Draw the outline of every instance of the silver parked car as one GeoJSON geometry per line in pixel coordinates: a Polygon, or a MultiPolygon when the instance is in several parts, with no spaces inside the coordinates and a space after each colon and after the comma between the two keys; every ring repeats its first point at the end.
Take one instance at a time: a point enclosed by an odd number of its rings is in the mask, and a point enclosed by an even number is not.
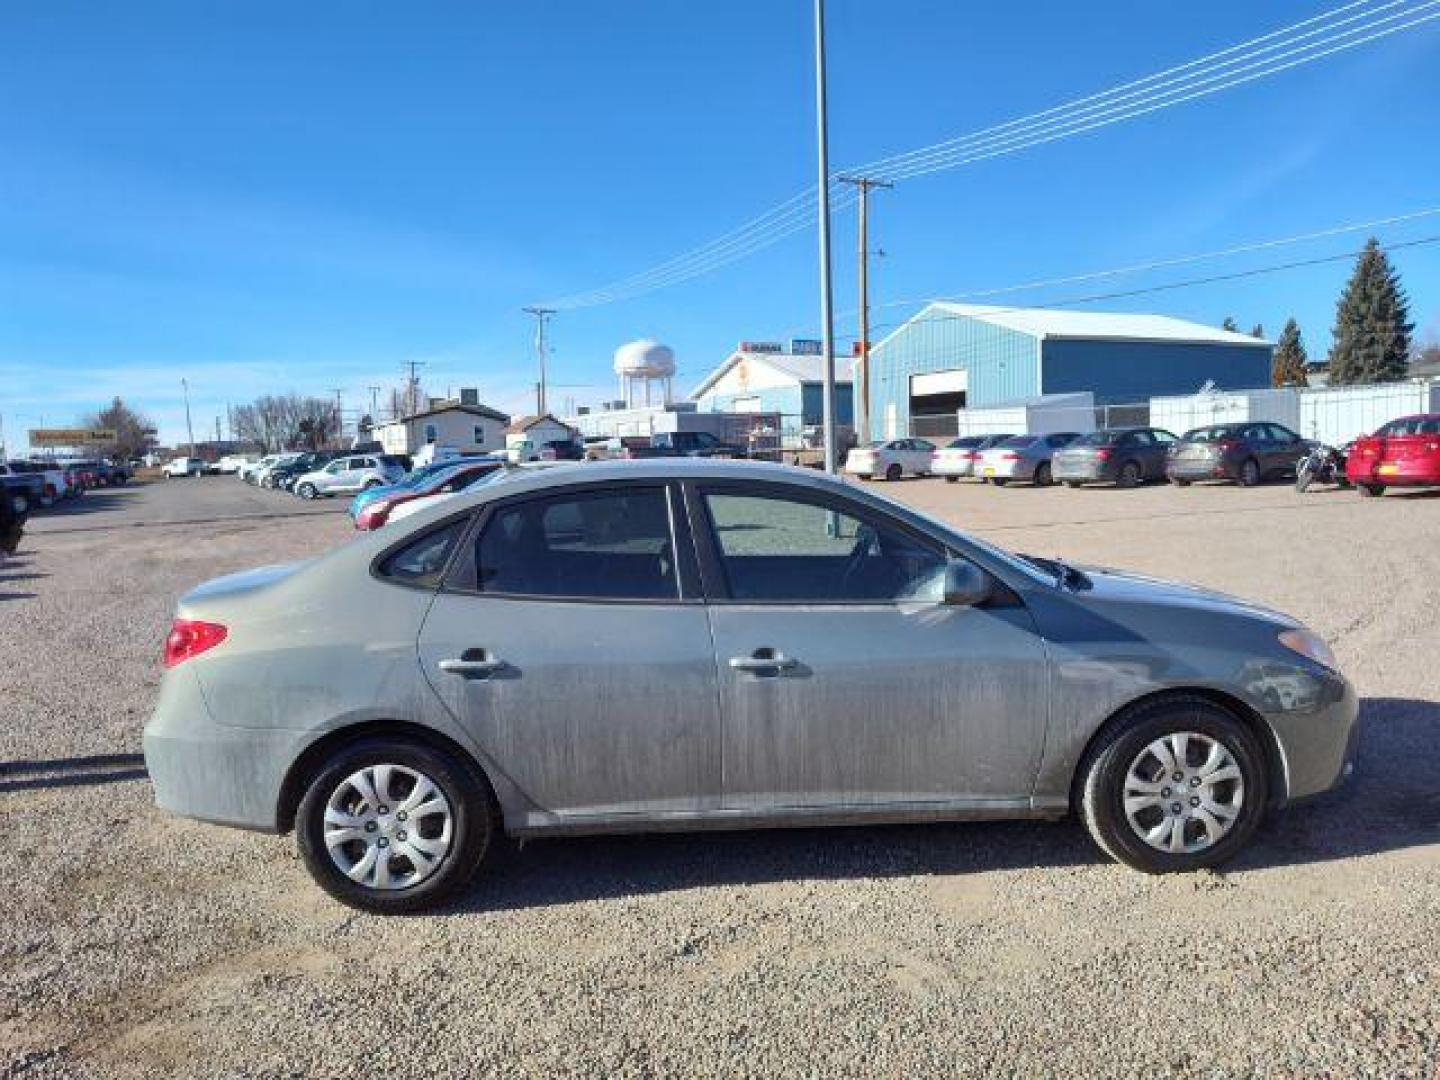
{"type": "Polygon", "coordinates": [[[1285,615],[1193,587],[1011,554],[883,498],[809,470],[749,462],[667,459],[518,471],[311,561],[219,578],[183,596],[166,647],[166,673],[143,747],[160,806],[224,825],[295,832],[304,862],[320,885],[345,903],[385,913],[421,909],[461,889],[503,835],[1079,816],[1101,848],[1126,864],[1148,871],[1184,871],[1220,863],[1245,845],[1269,807],[1332,788],[1351,771],[1357,733],[1357,700],[1323,641],[1285,615]]]}
{"type": "Polygon", "coordinates": [[[303,498],[309,499],[367,490],[399,482],[407,474],[404,466],[398,461],[383,455],[369,454],[337,457],[322,468],[304,474],[297,478],[294,485],[294,493],[303,498]]]}
{"type": "Polygon", "coordinates": [[[947,482],[958,482],[959,478],[976,476],[984,451],[1013,437],[1010,433],[999,434],[960,436],[939,449],[930,467],[930,474],[944,477],[947,482]]]}
{"type": "Polygon", "coordinates": [[[1078,433],[1067,432],[1036,435],[1017,435],[983,451],[977,467],[979,476],[1000,488],[1013,481],[1028,481],[1041,488],[1053,484],[1052,459],[1055,453],[1078,438],[1078,433]]]}

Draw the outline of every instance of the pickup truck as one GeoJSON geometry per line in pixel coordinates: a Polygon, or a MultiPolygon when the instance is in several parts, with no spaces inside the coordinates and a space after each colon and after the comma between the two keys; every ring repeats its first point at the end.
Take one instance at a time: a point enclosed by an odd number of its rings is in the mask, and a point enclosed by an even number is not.
{"type": "Polygon", "coordinates": [[[0,475],[13,476],[28,475],[41,477],[40,491],[36,501],[41,507],[49,507],[62,498],[78,493],[65,469],[55,464],[29,461],[13,461],[6,463],[0,463],[0,475]]]}
{"type": "Polygon", "coordinates": [[[634,459],[672,457],[696,457],[743,458],[748,456],[745,448],[724,442],[709,432],[672,432],[668,433],[655,433],[648,437],[621,437],[616,457],[634,459]]]}
{"type": "Polygon", "coordinates": [[[45,481],[43,474],[18,472],[11,465],[0,463],[0,484],[15,513],[24,516],[34,509],[46,504],[44,495],[45,481]]]}

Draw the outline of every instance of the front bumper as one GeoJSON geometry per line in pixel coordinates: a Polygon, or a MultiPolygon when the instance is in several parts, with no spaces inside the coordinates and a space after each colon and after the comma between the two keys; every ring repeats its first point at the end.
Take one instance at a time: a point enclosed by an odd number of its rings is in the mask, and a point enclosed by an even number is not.
{"type": "Polygon", "coordinates": [[[143,752],[158,806],[173,813],[215,823],[270,832],[279,831],[279,798],[285,775],[302,750],[304,738],[300,733],[282,730],[229,727],[213,722],[194,674],[182,668],[167,673],[156,708],[143,734],[143,752]]]}
{"type": "Polygon", "coordinates": [[[1281,802],[1295,801],[1325,792],[1339,786],[1353,773],[1357,760],[1360,729],[1358,698],[1348,680],[1337,674],[1328,674],[1325,679],[1319,702],[1314,708],[1304,711],[1267,713],[1266,718],[1278,744],[1284,765],[1285,789],[1281,802]]]}

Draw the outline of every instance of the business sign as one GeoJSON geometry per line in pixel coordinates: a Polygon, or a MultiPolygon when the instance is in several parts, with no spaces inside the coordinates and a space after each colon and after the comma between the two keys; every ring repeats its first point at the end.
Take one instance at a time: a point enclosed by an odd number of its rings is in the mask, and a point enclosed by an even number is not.
{"type": "Polygon", "coordinates": [[[28,442],[31,447],[73,447],[86,445],[110,443],[116,441],[116,431],[108,429],[58,428],[56,429],[31,429],[28,433],[28,442]]]}
{"type": "Polygon", "coordinates": [[[763,342],[741,341],[737,351],[758,354],[784,354],[784,348],[780,342],[763,342]]]}
{"type": "Polygon", "coordinates": [[[791,339],[790,349],[791,355],[823,355],[823,341],[816,339],[798,339],[791,339]]]}

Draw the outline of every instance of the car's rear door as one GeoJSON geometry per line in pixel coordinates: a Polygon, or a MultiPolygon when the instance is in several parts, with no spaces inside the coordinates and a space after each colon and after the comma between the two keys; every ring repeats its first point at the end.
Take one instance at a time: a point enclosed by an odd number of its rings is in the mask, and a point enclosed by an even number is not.
{"type": "Polygon", "coordinates": [[[426,676],[450,711],[466,726],[489,759],[539,810],[571,818],[692,813],[717,807],[721,774],[717,693],[713,646],[686,528],[671,508],[679,493],[657,480],[547,488],[491,504],[464,545],[448,582],[438,594],[420,633],[419,656],[426,676]]]}
{"type": "Polygon", "coordinates": [[[951,608],[938,602],[947,553],[941,544],[854,500],[778,482],[687,483],[687,501],[701,556],[715,646],[722,715],[725,807],[742,811],[810,808],[919,806],[1028,799],[1044,739],[1048,702],[1046,652],[1023,605],[1003,591],[992,606],[951,608]]]}

